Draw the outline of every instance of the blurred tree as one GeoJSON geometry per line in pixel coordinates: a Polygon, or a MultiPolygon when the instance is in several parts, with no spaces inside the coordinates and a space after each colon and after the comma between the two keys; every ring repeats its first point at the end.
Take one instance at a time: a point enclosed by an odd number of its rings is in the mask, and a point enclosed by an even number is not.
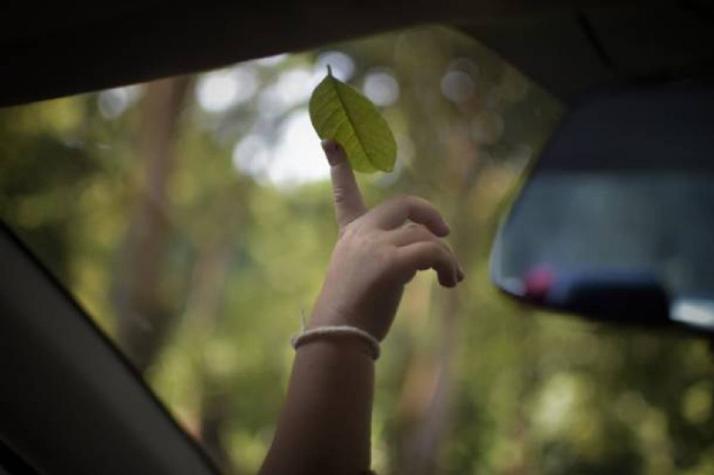
{"type": "Polygon", "coordinates": [[[141,106],[141,122],[138,131],[136,155],[143,172],[136,194],[134,209],[124,242],[120,251],[120,267],[115,277],[114,290],[114,302],[117,318],[117,336],[119,344],[139,370],[143,373],[155,358],[180,307],[175,296],[166,295],[162,285],[163,272],[170,238],[170,213],[168,209],[167,186],[172,173],[177,165],[175,148],[182,111],[191,82],[189,77],[154,82],[148,85],[141,106]]]}

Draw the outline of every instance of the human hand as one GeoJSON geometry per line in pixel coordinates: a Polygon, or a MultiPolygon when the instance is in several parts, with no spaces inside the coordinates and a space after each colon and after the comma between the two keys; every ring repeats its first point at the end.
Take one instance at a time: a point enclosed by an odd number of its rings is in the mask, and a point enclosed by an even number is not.
{"type": "Polygon", "coordinates": [[[323,147],[330,164],[336,215],[339,227],[339,236],[333,252],[324,284],[315,306],[310,324],[311,328],[328,325],[351,325],[365,330],[380,341],[385,337],[395,316],[404,287],[419,270],[434,269],[442,286],[455,287],[465,276],[453,252],[442,239],[449,233],[449,228],[437,210],[426,200],[412,196],[403,196],[391,199],[370,210],[365,206],[353,173],[342,148],[335,141],[324,141],[323,147]]]}

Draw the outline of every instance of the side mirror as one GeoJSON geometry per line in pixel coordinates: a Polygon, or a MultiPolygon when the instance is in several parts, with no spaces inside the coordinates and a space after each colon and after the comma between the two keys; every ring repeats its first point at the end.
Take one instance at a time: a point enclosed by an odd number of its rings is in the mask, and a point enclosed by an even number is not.
{"type": "Polygon", "coordinates": [[[596,320],[650,326],[677,325],[702,333],[714,333],[714,87],[678,85],[605,93],[594,96],[573,109],[564,120],[527,179],[497,235],[491,257],[491,273],[494,283],[509,295],[541,307],[582,315],[596,320]]]}

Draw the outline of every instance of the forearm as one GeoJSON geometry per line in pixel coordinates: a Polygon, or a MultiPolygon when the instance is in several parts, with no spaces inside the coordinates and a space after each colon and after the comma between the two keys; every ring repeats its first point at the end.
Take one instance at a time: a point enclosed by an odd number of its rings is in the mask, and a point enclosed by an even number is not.
{"type": "Polygon", "coordinates": [[[271,474],[345,474],[356,475],[367,470],[370,464],[370,435],[371,415],[374,381],[374,364],[362,341],[347,338],[317,340],[299,348],[296,354],[285,405],[279,419],[275,437],[260,473],[264,475],[271,474]]]}

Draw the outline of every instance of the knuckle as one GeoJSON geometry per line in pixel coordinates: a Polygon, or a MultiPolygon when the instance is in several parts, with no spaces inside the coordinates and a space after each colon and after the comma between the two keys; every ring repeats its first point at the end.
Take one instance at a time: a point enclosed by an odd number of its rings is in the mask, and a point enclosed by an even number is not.
{"type": "Polygon", "coordinates": [[[423,228],[418,231],[418,236],[419,240],[436,244],[438,245],[439,243],[439,238],[426,228],[423,228]]]}
{"type": "Polygon", "coordinates": [[[433,208],[432,204],[426,199],[416,195],[405,195],[405,198],[410,205],[420,207],[424,207],[433,208]]]}
{"type": "Polygon", "coordinates": [[[440,241],[439,243],[438,241],[438,247],[439,259],[445,263],[447,263],[451,262],[452,258],[451,259],[452,254],[450,250],[446,244],[440,241]]]}
{"type": "Polygon", "coordinates": [[[417,198],[413,195],[403,194],[399,194],[391,199],[391,203],[398,206],[409,206],[413,204],[417,198]]]}
{"type": "Polygon", "coordinates": [[[333,190],[333,194],[335,202],[339,204],[343,204],[346,200],[347,202],[348,194],[344,187],[340,186],[335,186],[333,190]]]}
{"type": "Polygon", "coordinates": [[[359,225],[357,221],[352,221],[342,226],[339,232],[340,236],[340,239],[347,240],[353,240],[358,233],[359,225]]]}
{"type": "Polygon", "coordinates": [[[420,237],[424,237],[432,234],[427,227],[420,223],[412,222],[410,221],[405,224],[405,227],[408,232],[416,236],[420,237]]]}
{"type": "Polygon", "coordinates": [[[401,206],[402,199],[402,195],[396,195],[398,196],[393,196],[385,200],[376,207],[384,210],[388,209],[397,208],[401,206]]]}
{"type": "Polygon", "coordinates": [[[442,249],[446,254],[450,256],[453,255],[453,251],[450,245],[447,243],[442,239],[437,238],[436,240],[439,244],[442,249]]]}
{"type": "Polygon", "coordinates": [[[415,209],[434,209],[430,202],[423,198],[415,195],[409,195],[406,199],[406,203],[410,208],[415,209]]]}
{"type": "Polygon", "coordinates": [[[429,257],[433,259],[436,259],[442,256],[443,249],[435,240],[431,240],[424,243],[424,248],[429,257]]]}

